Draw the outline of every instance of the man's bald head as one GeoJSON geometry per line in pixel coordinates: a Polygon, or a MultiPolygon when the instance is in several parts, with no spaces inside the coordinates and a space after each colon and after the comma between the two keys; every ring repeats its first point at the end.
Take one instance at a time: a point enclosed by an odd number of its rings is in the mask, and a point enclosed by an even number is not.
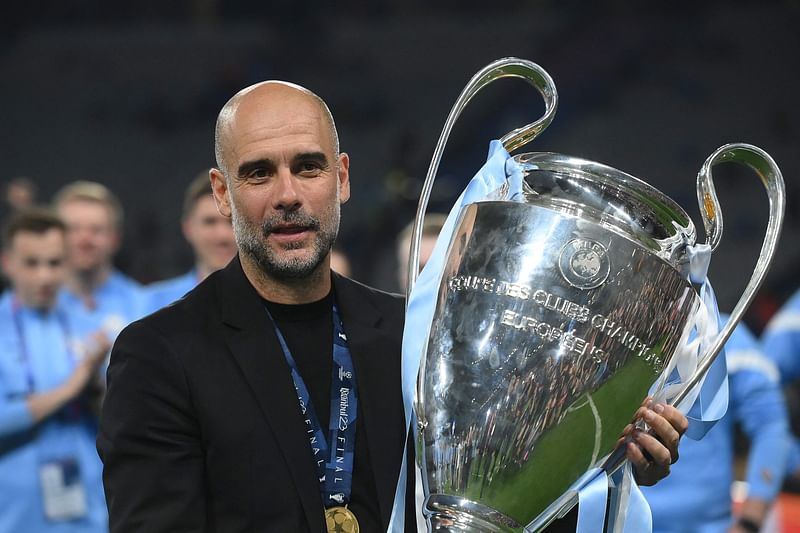
{"type": "Polygon", "coordinates": [[[228,180],[229,176],[227,161],[227,152],[229,148],[231,126],[235,122],[237,113],[249,103],[265,102],[282,103],[290,106],[293,102],[311,101],[318,107],[327,126],[333,143],[334,154],[339,155],[339,142],[338,135],[333,117],[326,103],[317,95],[304,87],[288,82],[276,80],[269,80],[252,85],[243,89],[234,95],[223,107],[218,116],[215,129],[215,156],[217,165],[228,180]]]}

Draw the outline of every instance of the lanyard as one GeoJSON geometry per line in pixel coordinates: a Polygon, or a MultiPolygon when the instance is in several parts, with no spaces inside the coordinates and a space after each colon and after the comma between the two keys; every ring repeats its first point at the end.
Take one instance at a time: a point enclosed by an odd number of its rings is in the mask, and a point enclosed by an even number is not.
{"type": "Polygon", "coordinates": [[[350,503],[354,457],[357,410],[357,390],[354,365],[347,344],[347,339],[335,304],[333,310],[333,356],[330,411],[327,439],[314,409],[309,392],[299,372],[294,359],[277,325],[270,315],[280,344],[292,376],[317,469],[323,503],[325,507],[350,503]]]}
{"type": "MultiPolygon", "coordinates": [[[[20,359],[24,363],[27,390],[28,394],[32,394],[35,390],[35,380],[32,367],[31,359],[26,340],[25,330],[21,314],[22,306],[15,296],[11,301],[11,313],[14,323],[20,347],[19,351],[20,359]]],[[[61,312],[54,311],[58,320],[60,326],[65,347],[68,355],[71,355],[69,328],[65,317],[61,312]]]]}

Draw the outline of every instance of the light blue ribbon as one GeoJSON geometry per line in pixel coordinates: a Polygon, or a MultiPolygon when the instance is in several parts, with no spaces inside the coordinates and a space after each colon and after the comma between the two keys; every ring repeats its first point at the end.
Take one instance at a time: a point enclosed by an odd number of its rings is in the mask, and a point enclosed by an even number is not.
{"type": "MultiPolygon", "coordinates": [[[[506,184],[508,175],[509,198],[521,200],[523,170],[510,156],[500,141],[495,140],[490,143],[489,155],[485,164],[469,183],[451,210],[441,231],[431,255],[416,281],[407,304],[402,353],[402,387],[406,425],[411,428],[413,418],[412,405],[415,397],[417,376],[421,358],[424,354],[434,313],[438,289],[445,262],[447,247],[462,207],[483,200],[506,184]]],[[[388,531],[392,533],[403,533],[407,465],[405,452],[403,460],[388,531]]]]}
{"type": "Polygon", "coordinates": [[[588,476],[583,476],[589,478],[588,482],[585,482],[579,491],[579,499],[577,529],[577,533],[590,533],[602,531],[605,520],[605,516],[608,493],[608,478],[605,472],[598,468],[595,468],[590,471],[588,476]]]}
{"type": "MultiPolygon", "coordinates": [[[[685,435],[694,440],[699,440],[727,413],[729,395],[726,359],[724,353],[720,353],[709,368],[701,385],[698,396],[686,415],[690,423],[685,435]]],[[[710,283],[706,277],[703,283],[700,294],[712,317],[721,327],[715,295],[710,283]]],[[[708,348],[704,346],[700,348],[708,348]]]]}
{"type": "Polygon", "coordinates": [[[652,531],[652,514],[648,503],[633,477],[633,468],[630,463],[627,463],[610,477],[614,483],[615,488],[612,492],[611,503],[612,510],[609,514],[609,523],[606,530],[610,533],[636,533],[652,531]]]}

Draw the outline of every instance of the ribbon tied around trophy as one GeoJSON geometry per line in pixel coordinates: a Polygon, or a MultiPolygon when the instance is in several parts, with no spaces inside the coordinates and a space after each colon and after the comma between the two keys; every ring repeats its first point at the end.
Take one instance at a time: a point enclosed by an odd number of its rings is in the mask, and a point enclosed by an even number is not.
{"type": "MultiPolygon", "coordinates": [[[[785,197],[782,175],[768,154],[748,144],[724,145],[708,158],[698,174],[698,196],[708,243],[695,243],[694,225],[679,205],[641,180],[605,165],[559,154],[533,153],[512,157],[508,153],[532,140],[552,122],[557,105],[555,86],[543,68],[527,60],[504,58],[486,66],[471,79],[457,100],[443,128],[423,188],[412,241],[402,362],[403,392],[406,422],[416,433],[427,526],[438,531],[536,532],[578,505],[578,532],[602,531],[607,514],[609,531],[621,533],[651,531],[650,513],[617,440],[645,395],[677,406],[691,419],[687,437],[700,438],[727,410],[727,374],[724,357],[716,357],[758,289],[774,252],[782,221],[785,197]],[[448,216],[428,262],[419,273],[420,230],[435,175],[451,129],[464,107],[481,88],[501,77],[520,77],[535,87],[545,99],[545,116],[490,143],[488,160],[462,192],[448,216]],[[716,300],[706,276],[711,254],[722,234],[722,218],[712,181],[712,166],[728,161],[746,164],[762,178],[770,203],[770,218],[756,269],[728,322],[720,330],[716,300]]],[[[407,464],[402,465],[389,532],[404,532],[403,525],[407,464]]]]}

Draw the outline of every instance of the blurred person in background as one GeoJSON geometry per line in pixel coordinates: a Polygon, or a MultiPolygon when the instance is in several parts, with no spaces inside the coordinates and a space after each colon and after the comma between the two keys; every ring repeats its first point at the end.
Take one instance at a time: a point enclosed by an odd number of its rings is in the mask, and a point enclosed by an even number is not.
{"type": "Polygon", "coordinates": [[[762,335],[762,347],[766,355],[775,362],[781,374],[782,382],[791,382],[800,378],[800,290],[795,292],[769,322],[762,335]]]}
{"type": "Polygon", "coordinates": [[[37,188],[35,184],[30,178],[24,177],[17,177],[11,179],[6,186],[4,199],[5,207],[8,210],[9,214],[18,211],[33,207],[36,201],[37,192],[37,188]]]}
{"type": "Polygon", "coordinates": [[[91,383],[100,377],[98,370],[109,347],[103,335],[81,345],[93,347],[87,352],[78,351],[69,310],[59,304],[57,296],[66,274],[65,225],[52,212],[31,209],[14,215],[3,230],[3,266],[12,286],[0,301],[0,533],[79,532],[87,533],[107,531],[107,518],[101,480],[101,465],[95,450],[96,419],[88,403],[87,392],[91,383]]]}
{"type": "MultiPolygon", "coordinates": [[[[419,271],[425,266],[432,253],[438,237],[448,216],[440,213],[427,213],[423,219],[419,252],[419,271]]],[[[408,263],[410,256],[411,242],[415,220],[411,220],[400,233],[396,240],[397,277],[401,291],[405,293],[408,282],[408,263]]],[[[427,533],[426,519],[422,513],[422,503],[425,497],[422,481],[422,472],[418,463],[416,469],[415,497],[417,502],[416,509],[416,517],[419,533],[427,533]]]]}
{"type": "Polygon", "coordinates": [[[724,348],[728,372],[729,402],[727,413],[700,441],[684,438],[679,447],[680,459],[668,477],[657,485],[641,488],[652,508],[654,533],[755,533],[761,530],[771,506],[780,491],[789,450],[788,416],[780,387],[778,369],[761,351],[757,340],[745,325],[739,322],[724,348]],[[747,495],[736,518],[732,516],[731,486],[734,480],[734,450],[735,424],[739,424],[750,442],[746,473],[747,495]]]}
{"type": "Polygon", "coordinates": [[[346,277],[351,277],[352,273],[350,262],[346,254],[340,249],[335,247],[331,249],[330,256],[330,268],[335,272],[346,277]]]}
{"type": "MultiPolygon", "coordinates": [[[[419,251],[419,267],[420,271],[424,267],[431,255],[439,234],[445,223],[447,215],[438,213],[429,213],[424,216],[421,232],[421,239],[419,251]]],[[[402,291],[406,290],[408,278],[408,263],[409,259],[414,222],[413,219],[402,231],[397,238],[396,252],[398,280],[402,291]]]]}
{"type": "Polygon", "coordinates": [[[213,272],[222,268],[232,260],[236,253],[236,246],[231,221],[219,213],[214,202],[208,168],[195,177],[185,192],[182,215],[182,231],[194,254],[194,267],[188,272],[177,277],[151,284],[145,288],[148,312],[156,310],[180,298],[213,272]]]}
{"type": "Polygon", "coordinates": [[[63,299],[66,307],[75,310],[80,317],[79,334],[102,329],[112,342],[122,328],[145,313],[145,298],[141,285],[114,268],[113,259],[121,244],[123,213],[119,200],[109,189],[100,183],[85,181],[77,181],[63,187],[54,197],[54,206],[67,228],[67,277],[63,299]]]}
{"type": "MultiPolygon", "coordinates": [[[[33,206],[36,200],[37,189],[35,184],[30,178],[24,177],[16,177],[9,180],[4,189],[2,203],[0,206],[0,223],[7,220],[13,213],[33,206]]],[[[4,275],[0,272],[0,294],[7,287],[8,283],[4,275]]]]}
{"type": "MultiPolygon", "coordinates": [[[[797,389],[800,384],[800,290],[793,294],[769,322],[762,335],[762,348],[766,356],[774,362],[779,370],[782,384],[787,387],[790,399],[797,399],[797,389]]],[[[800,486],[800,438],[795,432],[792,437],[792,445],[787,468],[787,481],[792,488],[800,486]]],[[[799,416],[800,406],[790,401],[789,408],[795,423],[799,416]]],[[[799,428],[793,427],[796,432],[799,428]]]]}

